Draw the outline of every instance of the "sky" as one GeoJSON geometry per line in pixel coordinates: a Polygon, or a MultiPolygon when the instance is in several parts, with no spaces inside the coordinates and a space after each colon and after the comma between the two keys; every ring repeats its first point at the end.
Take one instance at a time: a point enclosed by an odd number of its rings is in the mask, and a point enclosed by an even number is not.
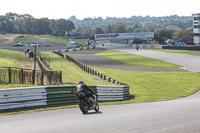
{"type": "Polygon", "coordinates": [[[66,19],[72,16],[77,16],[75,17],[79,19],[83,19],[89,17],[93,18],[96,17],[100,17],[104,18],[109,17],[126,17],[128,18],[132,16],[157,16],[155,17],[162,16],[178,15],[181,16],[190,16],[194,13],[200,13],[200,0],[0,0],[0,15],[4,15],[8,12],[11,12],[19,14],[29,14],[36,18],[46,17],[50,19],[62,19],[60,18],[66,19]]]}

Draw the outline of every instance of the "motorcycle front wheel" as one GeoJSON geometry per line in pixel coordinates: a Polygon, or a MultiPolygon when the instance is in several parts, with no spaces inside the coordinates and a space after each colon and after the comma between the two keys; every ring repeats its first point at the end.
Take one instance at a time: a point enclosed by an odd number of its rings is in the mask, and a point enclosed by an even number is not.
{"type": "Polygon", "coordinates": [[[96,112],[99,112],[99,106],[97,102],[96,105],[94,109],[96,112]]]}

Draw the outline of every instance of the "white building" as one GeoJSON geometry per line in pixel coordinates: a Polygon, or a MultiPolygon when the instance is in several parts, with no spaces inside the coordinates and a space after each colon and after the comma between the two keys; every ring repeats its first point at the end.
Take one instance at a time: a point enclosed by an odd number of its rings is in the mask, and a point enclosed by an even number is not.
{"type": "Polygon", "coordinates": [[[200,45],[200,13],[196,13],[198,14],[193,14],[193,26],[194,40],[195,45],[200,45]]]}

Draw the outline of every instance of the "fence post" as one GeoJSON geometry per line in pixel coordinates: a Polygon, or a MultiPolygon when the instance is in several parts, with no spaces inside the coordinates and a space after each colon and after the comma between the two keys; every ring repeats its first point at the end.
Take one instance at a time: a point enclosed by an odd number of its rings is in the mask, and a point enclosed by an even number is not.
{"type": "Polygon", "coordinates": [[[52,74],[50,70],[50,86],[52,83],[52,77],[51,79],[52,74]]]}
{"type": "Polygon", "coordinates": [[[35,70],[33,70],[32,77],[32,84],[35,85],[35,70]]]}
{"type": "Polygon", "coordinates": [[[9,66],[8,70],[9,74],[9,83],[13,82],[11,80],[11,68],[9,66]]]}
{"type": "Polygon", "coordinates": [[[44,80],[43,77],[44,79],[44,74],[42,70],[41,72],[41,84],[44,85],[44,80]]]}
{"type": "Polygon", "coordinates": [[[60,84],[62,84],[62,71],[60,71],[60,84]]]}
{"type": "Polygon", "coordinates": [[[24,84],[24,78],[23,69],[21,69],[21,71],[22,79],[20,80],[22,80],[21,83],[24,84]]]}

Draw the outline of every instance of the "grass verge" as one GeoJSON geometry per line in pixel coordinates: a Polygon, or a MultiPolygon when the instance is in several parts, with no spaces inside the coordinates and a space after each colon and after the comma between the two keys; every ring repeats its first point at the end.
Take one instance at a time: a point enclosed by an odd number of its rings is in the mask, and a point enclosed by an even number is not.
{"type": "Polygon", "coordinates": [[[2,43],[8,41],[8,39],[0,39],[0,43],[2,43]]]}
{"type": "Polygon", "coordinates": [[[63,44],[65,44],[66,46],[67,40],[67,39],[59,37],[57,37],[50,35],[40,35],[41,38],[45,38],[46,40],[46,41],[54,43],[63,44]]]}
{"type": "MultiPolygon", "coordinates": [[[[113,104],[119,104],[132,103],[141,102],[154,101],[171,99],[179,97],[187,96],[191,94],[200,89],[200,73],[188,72],[142,72],[114,69],[109,69],[94,67],[92,65],[92,68],[121,82],[126,83],[130,85],[130,95],[134,95],[135,99],[129,99],[124,101],[106,102],[100,102],[100,105],[113,104]]],[[[43,52],[51,57],[51,66],[54,70],[63,71],[63,82],[70,82],[75,85],[79,80],[83,80],[89,85],[97,85],[95,84],[102,85],[100,84],[109,85],[113,85],[96,77],[83,71],[77,66],[73,63],[65,59],[63,59],[57,55],[50,52],[43,52]]],[[[18,109],[6,112],[0,112],[0,113],[5,114],[12,114],[24,112],[37,111],[53,109],[59,109],[64,108],[77,107],[77,105],[62,105],[64,106],[57,105],[59,106],[42,107],[38,107],[23,109],[18,109]]],[[[125,53],[120,53],[111,51],[107,51],[106,54],[108,55],[115,56],[115,60],[119,59],[123,61],[123,58],[119,58],[125,53]]],[[[105,53],[102,54],[105,55],[105,53]]],[[[142,62],[142,56],[141,59],[142,62]]]]}
{"type": "Polygon", "coordinates": [[[114,85],[110,83],[101,79],[98,77],[90,74],[84,71],[75,64],[74,63],[67,60],[68,59],[63,59],[59,56],[55,54],[54,55],[51,51],[49,52],[41,52],[47,55],[51,58],[51,62],[50,67],[54,70],[58,71],[62,71],[63,78],[63,82],[66,83],[73,84],[77,84],[80,80],[84,80],[86,84],[91,85],[114,85]]]}
{"type": "Polygon", "coordinates": [[[0,67],[21,67],[22,63],[21,65],[21,62],[23,55],[21,52],[8,50],[0,49],[0,67]]]}
{"type": "Polygon", "coordinates": [[[88,40],[90,39],[75,39],[74,41],[79,44],[82,44],[84,46],[88,46],[88,40]]]}
{"type": "Polygon", "coordinates": [[[150,58],[137,55],[135,55],[123,52],[116,51],[112,50],[107,50],[109,51],[106,51],[99,53],[93,55],[102,56],[123,62],[123,63],[135,66],[151,67],[166,68],[176,68],[181,66],[178,66],[178,65],[166,62],[155,59],[150,58]]]}
{"type": "Polygon", "coordinates": [[[26,36],[22,38],[17,38],[12,42],[17,43],[21,41],[31,41],[29,40],[34,41],[35,41],[41,38],[37,35],[32,35],[34,36],[30,35],[28,36],[26,36]]]}
{"type": "MultiPolygon", "coordinates": [[[[200,89],[200,82],[198,82],[200,79],[200,75],[199,73],[189,72],[143,72],[133,71],[114,69],[106,69],[94,67],[91,67],[94,69],[119,81],[130,85],[130,94],[135,96],[135,98],[133,99],[128,100],[120,102],[121,103],[129,103],[138,102],[153,101],[171,99],[179,97],[181,97],[189,95],[200,89]]],[[[106,104],[114,103],[116,102],[109,102],[106,104]]]]}

